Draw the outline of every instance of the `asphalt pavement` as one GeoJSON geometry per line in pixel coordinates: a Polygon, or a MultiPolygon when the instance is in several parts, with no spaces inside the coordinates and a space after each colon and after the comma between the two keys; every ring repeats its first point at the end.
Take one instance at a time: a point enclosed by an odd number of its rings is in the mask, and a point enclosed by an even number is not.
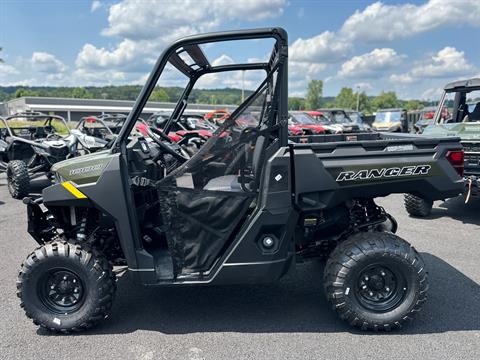
{"type": "Polygon", "coordinates": [[[437,202],[429,219],[416,219],[409,217],[404,209],[401,194],[378,200],[399,222],[398,234],[413,244],[425,259],[430,276],[429,299],[423,310],[412,324],[403,330],[390,333],[365,333],[352,329],[337,318],[325,301],[322,286],[322,265],[316,261],[299,265],[296,273],[276,283],[256,286],[190,287],[182,288],[147,288],[134,284],[127,274],[119,279],[117,296],[110,317],[99,326],[87,332],[71,335],[56,335],[39,328],[26,318],[15,294],[15,283],[20,264],[36,245],[26,232],[26,211],[21,201],[10,199],[4,175],[0,177],[0,359],[124,359],[143,360],[166,359],[397,359],[479,359],[480,349],[480,199],[475,199],[465,206],[460,198],[437,202]]]}

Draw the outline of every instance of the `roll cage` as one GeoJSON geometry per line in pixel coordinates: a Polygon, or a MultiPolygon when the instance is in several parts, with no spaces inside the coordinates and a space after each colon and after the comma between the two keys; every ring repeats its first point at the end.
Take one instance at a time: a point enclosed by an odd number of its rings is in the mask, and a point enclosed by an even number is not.
{"type": "MultiPolygon", "coordinates": [[[[279,138],[281,145],[286,145],[288,136],[287,124],[288,116],[288,93],[287,82],[288,70],[287,66],[288,46],[287,33],[282,28],[266,28],[260,29],[220,32],[191,36],[178,40],[168,47],[161,55],[127,118],[111,151],[125,153],[127,139],[162,73],[168,63],[188,77],[188,82],[163,130],[168,133],[174,121],[178,120],[188,105],[188,98],[195,84],[200,77],[206,74],[244,70],[265,70],[268,78],[276,70],[282,84],[277,84],[280,93],[277,110],[278,114],[277,121],[280,125],[279,138]],[[206,57],[200,45],[210,43],[215,43],[228,41],[262,39],[270,39],[276,40],[268,62],[242,63],[213,66],[206,57]],[[184,60],[186,54],[190,62],[184,60]]],[[[233,112],[238,113],[249,104],[249,99],[253,98],[264,83],[253,94],[233,112]]]]}
{"type": "Polygon", "coordinates": [[[476,91],[480,91],[480,78],[474,78],[472,79],[456,81],[448,84],[444,87],[444,91],[442,95],[434,116],[434,124],[440,124],[446,122],[452,122],[454,123],[461,122],[464,117],[468,112],[467,94],[476,91]],[[446,119],[442,117],[442,112],[447,95],[455,92],[455,94],[452,113],[450,118],[446,119]]]}
{"type": "Polygon", "coordinates": [[[15,134],[14,130],[25,129],[30,129],[34,130],[32,126],[24,126],[18,127],[14,126],[10,126],[10,121],[17,119],[25,119],[28,121],[44,121],[42,127],[44,128],[48,126],[52,128],[56,132],[55,126],[52,126],[52,121],[56,120],[61,122],[65,128],[68,134],[70,134],[70,130],[67,123],[63,117],[56,115],[45,114],[40,112],[21,112],[2,118],[0,116],[0,120],[4,125],[6,133],[0,135],[3,137],[13,137],[20,138],[19,134],[15,134]]]}
{"type": "Polygon", "coordinates": [[[82,117],[75,128],[79,130],[89,128],[84,125],[90,122],[96,122],[101,125],[97,129],[103,129],[109,134],[104,134],[107,136],[111,136],[112,138],[117,135],[116,129],[120,129],[123,125],[123,123],[127,117],[126,115],[122,114],[105,114],[98,116],[90,116],[82,117]]]}

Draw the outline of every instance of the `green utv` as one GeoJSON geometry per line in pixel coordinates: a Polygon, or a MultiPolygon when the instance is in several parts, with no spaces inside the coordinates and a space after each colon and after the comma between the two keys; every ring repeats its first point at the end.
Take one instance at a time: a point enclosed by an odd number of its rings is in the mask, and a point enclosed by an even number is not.
{"type": "MultiPolygon", "coordinates": [[[[466,203],[473,197],[478,197],[480,185],[480,78],[472,78],[474,79],[456,81],[446,85],[434,116],[434,124],[425,128],[423,135],[430,137],[460,137],[465,153],[452,153],[448,154],[455,166],[463,177],[465,182],[464,194],[466,203]],[[444,111],[448,108],[453,111],[444,111]]],[[[418,217],[424,217],[430,214],[435,199],[429,197],[425,194],[421,194],[417,192],[412,192],[404,196],[405,208],[410,215],[418,217]]]]}
{"type": "Polygon", "coordinates": [[[22,264],[17,283],[18,295],[26,314],[36,324],[54,331],[66,332],[87,329],[107,316],[112,305],[116,287],[114,267],[124,266],[136,282],[146,285],[171,286],[257,283],[274,281],[294,270],[296,263],[312,258],[327,260],[323,277],[325,293],[334,310],[348,323],[366,330],[389,330],[403,327],[423,306],[428,288],[427,271],[421,257],[409,243],[395,235],[397,224],[393,217],[373,201],[376,197],[421,189],[421,194],[433,199],[455,196],[463,190],[463,181],[447,154],[461,154],[462,148],[457,138],[429,139],[409,135],[361,134],[306,137],[305,143],[288,142],[287,81],[288,44],[286,32],[281,27],[216,33],[187,37],[174,42],[161,55],[111,149],[55,164],[53,168],[58,183],[43,189],[42,198],[25,200],[28,212],[28,231],[39,245],[22,264]],[[263,76],[259,86],[219,127],[208,141],[191,157],[161,132],[150,133],[152,140],[130,134],[161,74],[177,69],[187,79],[185,89],[164,129],[165,134],[188,106],[189,96],[197,80],[208,74],[259,71],[263,76]],[[227,41],[255,41],[256,46],[267,39],[274,47],[268,61],[213,65],[204,52],[227,41]]]}

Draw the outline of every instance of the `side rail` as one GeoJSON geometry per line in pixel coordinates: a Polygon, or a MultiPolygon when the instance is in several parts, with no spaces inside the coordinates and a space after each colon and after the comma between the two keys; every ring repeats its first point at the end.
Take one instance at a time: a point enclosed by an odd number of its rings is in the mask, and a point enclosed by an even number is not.
{"type": "Polygon", "coordinates": [[[342,134],[336,134],[314,135],[290,136],[288,140],[292,143],[306,144],[315,143],[341,142],[348,141],[358,141],[377,140],[381,139],[380,133],[374,133],[369,132],[369,133],[342,134]]]}

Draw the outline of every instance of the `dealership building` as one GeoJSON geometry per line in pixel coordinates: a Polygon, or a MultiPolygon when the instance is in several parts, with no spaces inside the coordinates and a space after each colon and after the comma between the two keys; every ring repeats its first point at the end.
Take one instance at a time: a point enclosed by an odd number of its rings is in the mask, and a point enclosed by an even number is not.
{"type": "MultiPolygon", "coordinates": [[[[21,112],[33,111],[58,115],[63,117],[68,121],[77,121],[84,116],[97,115],[108,113],[119,113],[128,114],[133,106],[135,101],[98,99],[57,98],[41,97],[20,97],[22,98],[13,99],[0,105],[0,111],[5,116],[21,112]]],[[[153,102],[148,102],[143,110],[142,117],[147,118],[155,112],[172,111],[176,104],[175,103],[153,102]]],[[[187,112],[197,112],[206,113],[218,109],[232,110],[237,106],[231,105],[217,105],[195,104],[188,104],[187,112]]]]}

